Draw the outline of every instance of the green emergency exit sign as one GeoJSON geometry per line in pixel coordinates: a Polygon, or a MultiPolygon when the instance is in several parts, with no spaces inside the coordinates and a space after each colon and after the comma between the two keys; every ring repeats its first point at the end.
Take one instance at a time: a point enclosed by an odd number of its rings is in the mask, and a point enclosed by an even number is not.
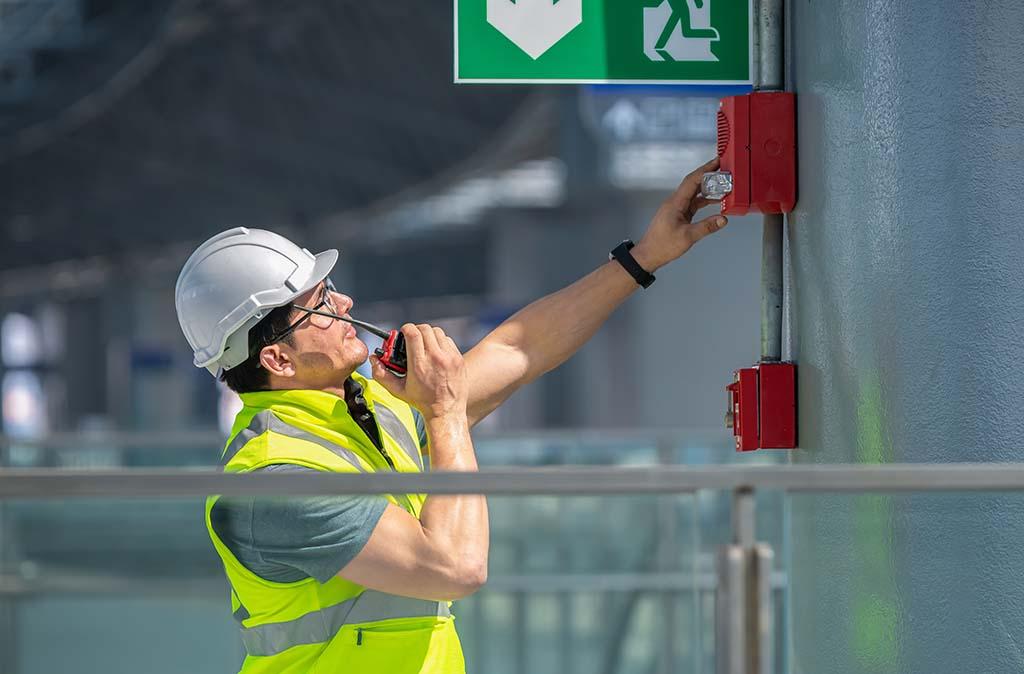
{"type": "Polygon", "coordinates": [[[752,83],[752,0],[455,0],[455,81],[461,83],[631,83],[739,85],[752,83]]]}

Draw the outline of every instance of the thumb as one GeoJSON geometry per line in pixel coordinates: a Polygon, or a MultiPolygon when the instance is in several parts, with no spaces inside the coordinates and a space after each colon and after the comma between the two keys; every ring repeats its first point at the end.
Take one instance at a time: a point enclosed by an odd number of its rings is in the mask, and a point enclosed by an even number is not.
{"type": "Polygon", "coordinates": [[[370,358],[373,379],[379,383],[390,393],[399,397],[404,392],[405,384],[403,379],[395,375],[384,367],[376,355],[372,355],[370,358]]]}
{"type": "Polygon", "coordinates": [[[716,214],[691,225],[690,232],[694,243],[709,235],[714,233],[725,227],[729,220],[724,215],[716,214]]]}

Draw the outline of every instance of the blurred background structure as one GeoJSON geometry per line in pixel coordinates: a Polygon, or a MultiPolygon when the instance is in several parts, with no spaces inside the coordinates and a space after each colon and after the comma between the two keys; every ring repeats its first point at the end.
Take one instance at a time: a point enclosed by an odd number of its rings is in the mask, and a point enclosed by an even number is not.
{"type": "MultiPolygon", "coordinates": [[[[0,327],[4,465],[28,467],[211,466],[217,459],[238,399],[193,364],[173,311],[173,283],[188,253],[210,234],[238,225],[275,229],[314,251],[333,246],[343,251],[334,282],[356,300],[355,315],[387,326],[410,320],[440,323],[465,349],[513,311],[591,271],[622,238],[638,237],[668,191],[688,172],[714,155],[716,93],[671,88],[452,86],[452,4],[246,0],[0,0],[0,327]]],[[[492,570],[488,589],[456,608],[471,672],[712,672],[713,548],[728,539],[728,495],[493,499],[492,570]]],[[[733,460],[730,437],[721,422],[731,370],[757,359],[759,228],[741,220],[659,275],[658,285],[632,299],[574,360],[517,395],[482,425],[477,438],[486,465],[714,463],[733,460]]],[[[231,672],[243,652],[227,604],[227,586],[202,524],[200,502],[0,502],[0,673],[231,672]]],[[[781,546],[782,498],[766,498],[762,530],[781,546]]],[[[784,573],[774,579],[782,607],[784,573]]]]}
{"type": "MultiPolygon", "coordinates": [[[[193,364],[175,319],[172,290],[178,270],[195,244],[237,224],[278,230],[311,249],[341,248],[335,283],[356,300],[355,315],[387,326],[408,320],[438,322],[466,348],[516,309],[592,270],[620,239],[639,236],[662,199],[684,174],[713,155],[718,92],[667,87],[451,85],[452,3],[234,0],[0,0],[0,465],[26,467],[213,466],[238,400],[193,364]]],[[[1024,156],[1024,6],[1018,0],[942,4],[927,0],[832,0],[826,3],[787,2],[787,85],[798,93],[800,202],[788,220],[785,355],[799,362],[800,451],[736,456],[721,422],[730,372],[758,358],[760,219],[740,218],[658,275],[658,284],[631,299],[572,361],[515,396],[480,427],[476,442],[484,465],[948,462],[1021,460],[1024,343],[1022,339],[1024,156]]],[[[1014,672],[1024,669],[1024,585],[1016,561],[1024,516],[1018,496],[777,496],[758,492],[758,536],[776,548],[774,671],[781,673],[1014,672]]],[[[455,606],[471,672],[644,674],[714,671],[713,548],[729,539],[727,497],[703,492],[693,496],[493,498],[492,576],[486,590],[455,606]]],[[[241,654],[222,572],[203,529],[198,501],[0,503],[0,674],[234,671],[241,654]]]]}

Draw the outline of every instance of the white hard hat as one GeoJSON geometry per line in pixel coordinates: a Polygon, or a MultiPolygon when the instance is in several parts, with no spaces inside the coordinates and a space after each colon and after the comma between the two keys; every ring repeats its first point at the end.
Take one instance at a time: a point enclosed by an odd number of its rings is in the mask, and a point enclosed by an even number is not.
{"type": "Polygon", "coordinates": [[[339,253],[333,249],[314,255],[285,238],[270,231],[239,227],[221,233],[204,242],[188,259],[178,277],[175,289],[175,302],[179,323],[194,353],[194,366],[207,368],[215,376],[244,362],[249,356],[248,332],[273,309],[287,304],[326,278],[336,263],[339,253]]]}

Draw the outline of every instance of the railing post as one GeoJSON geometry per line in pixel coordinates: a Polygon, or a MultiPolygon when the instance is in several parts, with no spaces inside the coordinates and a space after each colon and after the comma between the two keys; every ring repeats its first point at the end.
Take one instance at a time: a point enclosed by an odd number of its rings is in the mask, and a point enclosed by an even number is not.
{"type": "Polygon", "coordinates": [[[753,489],[748,487],[740,487],[733,491],[732,500],[732,521],[733,543],[746,548],[751,546],[755,543],[756,531],[755,497],[753,489]]]}
{"type": "MultiPolygon", "coordinates": [[[[657,568],[658,572],[667,573],[680,568],[675,556],[679,553],[677,541],[678,520],[676,507],[678,495],[661,495],[655,497],[658,533],[657,568]]],[[[675,659],[677,636],[679,625],[677,611],[678,593],[674,591],[661,592],[661,610],[663,629],[663,637],[659,651],[657,669],[657,674],[672,674],[675,670],[675,659]]],[[[671,440],[664,434],[658,436],[657,445],[658,466],[667,466],[673,464],[671,440]]],[[[696,566],[691,566],[692,573],[696,574],[696,566]]],[[[696,508],[695,497],[693,497],[692,508],[696,508]]],[[[694,594],[694,603],[700,599],[694,594]]]]}
{"type": "MultiPolygon", "coordinates": [[[[0,499],[0,672],[15,672],[16,658],[15,626],[16,622],[16,594],[6,593],[3,587],[4,577],[13,572],[14,566],[12,557],[13,543],[13,526],[11,526],[8,503],[0,499]]],[[[9,437],[2,434],[2,426],[0,426],[0,473],[9,463],[9,437]]]]}
{"type": "Polygon", "coordinates": [[[742,547],[731,544],[722,546],[719,550],[717,564],[717,581],[715,603],[715,662],[716,674],[748,674],[745,661],[746,643],[744,588],[745,584],[745,558],[742,547]]]}
{"type": "Polygon", "coordinates": [[[771,674],[773,659],[773,616],[771,586],[771,577],[774,555],[769,545],[756,543],[756,515],[754,490],[748,487],[740,487],[733,492],[732,513],[733,543],[721,547],[718,557],[716,601],[716,674],[771,674]]]}

